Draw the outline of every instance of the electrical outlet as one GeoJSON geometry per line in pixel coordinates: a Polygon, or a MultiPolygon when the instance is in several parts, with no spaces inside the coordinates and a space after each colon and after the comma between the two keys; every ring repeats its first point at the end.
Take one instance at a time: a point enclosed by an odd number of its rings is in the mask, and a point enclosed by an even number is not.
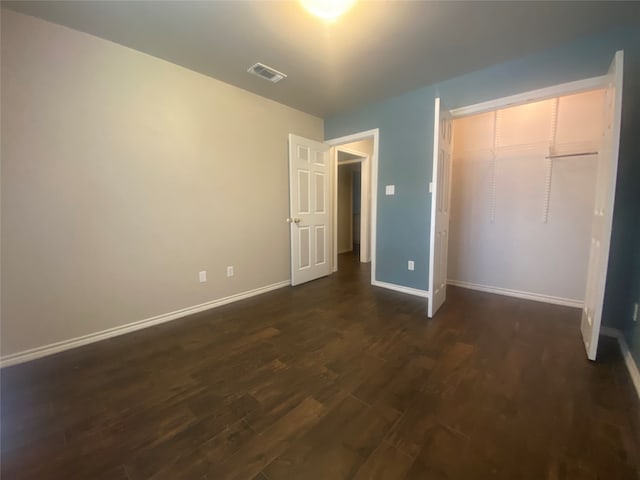
{"type": "Polygon", "coordinates": [[[199,282],[202,283],[206,282],[207,280],[207,272],[205,271],[200,271],[199,274],[199,282]]]}
{"type": "Polygon", "coordinates": [[[634,305],[633,314],[633,321],[636,322],[639,320],[639,303],[635,303],[634,305]]]}
{"type": "Polygon", "coordinates": [[[394,195],[395,193],[395,185],[386,185],[385,188],[385,194],[388,195],[394,195]]]}
{"type": "Polygon", "coordinates": [[[415,266],[414,261],[410,260],[408,262],[408,267],[407,267],[409,271],[414,271],[415,266]]]}
{"type": "Polygon", "coordinates": [[[227,269],[227,277],[231,277],[234,276],[234,267],[232,266],[228,266],[227,269]]]}

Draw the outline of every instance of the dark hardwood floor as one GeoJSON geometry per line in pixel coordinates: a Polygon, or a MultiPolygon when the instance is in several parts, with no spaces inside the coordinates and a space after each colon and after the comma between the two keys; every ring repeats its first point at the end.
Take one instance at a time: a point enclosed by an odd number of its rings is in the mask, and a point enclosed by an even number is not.
{"type": "Polygon", "coordinates": [[[369,286],[369,269],[345,254],[338,274],[295,288],[287,288],[197,315],[1,371],[2,480],[21,479],[139,480],[144,479],[254,479],[258,480],[357,479],[596,479],[637,480],[640,466],[640,406],[616,344],[604,338],[598,364],[586,360],[579,332],[579,310],[451,288],[445,306],[434,320],[425,319],[426,300],[369,286]]]}

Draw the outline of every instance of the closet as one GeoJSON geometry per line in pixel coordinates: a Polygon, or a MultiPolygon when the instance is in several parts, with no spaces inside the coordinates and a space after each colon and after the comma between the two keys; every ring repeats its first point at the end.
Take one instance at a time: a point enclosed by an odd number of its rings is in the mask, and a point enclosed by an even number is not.
{"type": "Polygon", "coordinates": [[[602,147],[606,90],[593,90],[455,119],[453,123],[453,139],[450,225],[448,259],[448,284],[579,307],[583,305],[588,269],[599,151],[602,147]]]}

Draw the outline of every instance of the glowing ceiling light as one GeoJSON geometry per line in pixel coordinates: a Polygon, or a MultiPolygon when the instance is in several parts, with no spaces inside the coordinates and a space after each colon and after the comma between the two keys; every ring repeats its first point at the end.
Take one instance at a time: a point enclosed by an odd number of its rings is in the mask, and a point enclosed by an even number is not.
{"type": "Polygon", "coordinates": [[[356,0],[300,0],[301,4],[311,13],[321,18],[328,20],[333,20],[344,14],[355,4],[356,0]]]}

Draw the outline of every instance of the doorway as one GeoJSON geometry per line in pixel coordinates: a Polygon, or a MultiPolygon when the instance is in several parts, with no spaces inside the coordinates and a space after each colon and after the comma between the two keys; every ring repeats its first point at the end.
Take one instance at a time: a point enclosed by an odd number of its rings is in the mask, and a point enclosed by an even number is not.
{"type": "Polygon", "coordinates": [[[361,244],[361,203],[362,161],[367,159],[338,150],[338,165],[337,186],[338,210],[336,222],[338,249],[338,255],[349,253],[360,258],[361,244]]]}
{"type": "MultiPolygon", "coordinates": [[[[370,185],[369,168],[372,146],[371,139],[335,147],[335,154],[337,169],[335,180],[336,215],[334,225],[335,246],[338,255],[351,252],[358,257],[361,263],[370,263],[370,198],[368,185],[370,185]]],[[[339,263],[337,263],[334,270],[335,272],[339,267],[339,263]]]]}
{"type": "Polygon", "coordinates": [[[357,255],[361,263],[371,263],[371,282],[375,285],[375,241],[376,207],[377,163],[378,155],[378,130],[376,129],[326,141],[332,146],[333,172],[333,182],[333,272],[339,269],[338,254],[350,251],[357,255]]]}
{"type": "Polygon", "coordinates": [[[359,260],[363,263],[371,263],[371,284],[378,285],[375,278],[376,238],[376,188],[372,188],[377,182],[378,148],[379,129],[374,129],[322,142],[289,134],[289,217],[285,218],[289,225],[291,244],[291,282],[293,286],[320,278],[338,270],[338,237],[337,233],[338,201],[338,155],[351,155],[352,158],[343,161],[357,160],[360,165],[360,202],[359,227],[354,235],[359,241],[359,260]]]}

